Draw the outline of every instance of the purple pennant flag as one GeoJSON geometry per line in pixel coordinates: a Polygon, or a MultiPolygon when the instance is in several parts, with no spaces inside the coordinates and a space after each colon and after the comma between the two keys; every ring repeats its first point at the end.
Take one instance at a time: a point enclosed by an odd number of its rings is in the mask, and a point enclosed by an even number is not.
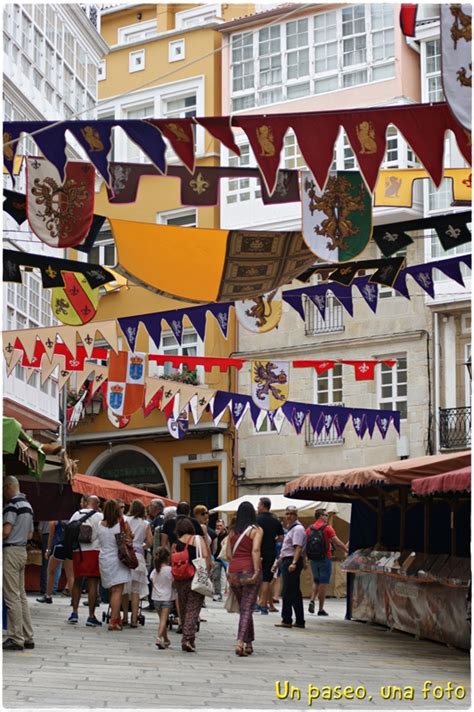
{"type": "Polygon", "coordinates": [[[310,421],[312,430],[319,436],[324,426],[324,412],[320,405],[311,405],[309,412],[310,421]]]}
{"type": "Polygon", "coordinates": [[[391,417],[390,412],[378,413],[375,420],[379,430],[384,440],[389,428],[391,417]]]}
{"type": "Polygon", "coordinates": [[[38,133],[33,137],[35,142],[42,152],[45,158],[55,166],[60,175],[61,181],[65,180],[65,168],[67,160],[66,149],[66,140],[65,133],[66,129],[64,124],[60,124],[56,126],[54,125],[44,131],[38,133]]]}
{"type": "MultiPolygon", "coordinates": [[[[248,398],[249,407],[252,420],[254,427],[256,428],[258,418],[261,412],[261,410],[254,402],[252,398],[248,398]]],[[[268,415],[270,416],[270,411],[268,411],[268,415]]],[[[271,414],[273,416],[276,411],[271,414]]]]}
{"type": "Polygon", "coordinates": [[[324,427],[327,435],[329,435],[329,433],[333,424],[335,415],[333,412],[324,411],[324,427]]]}
{"type": "Polygon", "coordinates": [[[461,270],[461,259],[467,266],[471,267],[471,255],[466,255],[459,258],[441,260],[434,263],[434,266],[441,271],[448,277],[463,287],[465,287],[465,285],[461,270]]]}
{"type": "Polygon", "coordinates": [[[139,323],[139,317],[134,316],[128,317],[119,318],[118,321],[120,327],[127,340],[131,351],[135,351],[135,344],[137,336],[139,323]]]}
{"type": "Polygon", "coordinates": [[[358,409],[351,409],[351,414],[354,428],[359,438],[361,439],[364,437],[367,427],[365,416],[365,411],[358,409]]]}
{"type": "Polygon", "coordinates": [[[186,311],[186,315],[189,319],[198,334],[199,338],[203,341],[205,340],[206,322],[206,316],[207,306],[192,307],[186,311]]]}
{"type": "Polygon", "coordinates": [[[161,340],[162,328],[162,316],[159,312],[154,314],[143,315],[140,319],[144,325],[150,337],[154,343],[157,349],[159,349],[161,340]]]}
{"type": "Polygon", "coordinates": [[[111,182],[108,157],[111,150],[111,135],[112,129],[116,122],[113,120],[87,121],[70,121],[65,124],[66,127],[83,147],[89,159],[103,178],[108,186],[111,182]]]}
{"type": "Polygon", "coordinates": [[[208,304],[206,308],[211,312],[216,320],[223,335],[226,340],[228,336],[229,318],[229,309],[232,303],[217,303],[215,304],[208,304]]]}
{"type": "Polygon", "coordinates": [[[434,298],[435,294],[433,279],[433,273],[432,275],[433,268],[431,264],[427,264],[425,265],[419,265],[415,267],[410,268],[410,273],[413,278],[422,288],[430,297],[434,298]]]}
{"type": "Polygon", "coordinates": [[[379,412],[372,410],[367,410],[365,413],[366,423],[370,438],[372,438],[377,418],[379,417],[379,412]]]}
{"type": "Polygon", "coordinates": [[[288,401],[282,406],[282,411],[287,419],[293,426],[297,434],[300,434],[304,425],[306,418],[311,407],[310,404],[297,403],[288,401]]]}
{"type": "Polygon", "coordinates": [[[233,393],[232,396],[231,415],[235,426],[237,430],[247,409],[249,400],[248,397],[233,393]]]}
{"type": "Polygon", "coordinates": [[[366,277],[362,279],[356,279],[353,283],[358,289],[363,298],[373,312],[376,313],[378,304],[378,288],[377,284],[371,283],[369,281],[369,277],[366,277]]]}
{"type": "Polygon", "coordinates": [[[397,277],[393,286],[393,289],[406,299],[410,300],[410,296],[406,282],[406,277],[409,270],[402,270],[397,277]]]}
{"type": "Polygon", "coordinates": [[[326,307],[327,289],[323,288],[317,293],[311,295],[310,298],[313,303],[317,308],[320,314],[323,321],[325,321],[326,307]]]}
{"type": "MultiPolygon", "coordinates": [[[[3,122],[3,142],[8,143],[15,140],[15,143],[4,146],[3,153],[4,164],[8,171],[12,179],[15,186],[14,165],[15,156],[18,152],[19,143],[17,140],[22,133],[31,133],[45,126],[49,122],[27,122],[23,121],[19,122],[3,122]]],[[[24,151],[19,152],[24,154],[24,151]]]]}
{"type": "Polygon", "coordinates": [[[169,311],[167,315],[163,315],[163,317],[167,322],[171,329],[179,345],[181,345],[182,341],[183,329],[183,316],[184,316],[182,311],[176,311],[174,312],[170,312],[169,311]]]}
{"type": "Polygon", "coordinates": [[[150,124],[140,120],[123,120],[121,121],[114,121],[115,125],[120,126],[127,134],[132,141],[143,151],[162,174],[166,174],[166,159],[165,157],[166,145],[158,128],[150,124]]]}
{"type": "Polygon", "coordinates": [[[218,419],[222,415],[226,408],[230,403],[232,399],[233,394],[226,392],[220,391],[216,391],[212,406],[212,415],[214,419],[218,419]]]}
{"type": "Polygon", "coordinates": [[[341,304],[351,317],[353,316],[353,311],[352,290],[350,286],[346,287],[333,282],[328,286],[328,291],[331,291],[336,298],[341,304]]]}
{"type": "Polygon", "coordinates": [[[303,321],[305,320],[305,310],[303,302],[303,297],[305,293],[306,289],[300,289],[296,290],[290,290],[282,292],[282,299],[297,311],[303,321]]]}
{"type": "Polygon", "coordinates": [[[350,411],[346,408],[342,407],[335,407],[336,415],[334,421],[334,426],[337,433],[338,437],[342,437],[343,434],[350,415],[350,411]]]}

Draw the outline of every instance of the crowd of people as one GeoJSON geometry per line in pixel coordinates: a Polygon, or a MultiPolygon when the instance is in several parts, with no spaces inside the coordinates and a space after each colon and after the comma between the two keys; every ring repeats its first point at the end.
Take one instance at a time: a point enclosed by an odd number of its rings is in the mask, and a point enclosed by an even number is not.
{"type": "MultiPolygon", "coordinates": [[[[327,615],[324,606],[327,585],[330,579],[332,545],[348,551],[327,521],[327,511],[316,510],[314,524],[306,529],[299,521],[297,508],[290,505],[285,509],[284,524],[271,512],[271,499],[261,496],[256,512],[251,502],[242,502],[229,528],[220,518],[212,529],[209,525],[209,511],[205,505],[197,505],[192,511],[188,502],[181,502],[175,507],[165,507],[160,499],[153,500],[147,509],[141,501],[135,499],[128,508],[122,500],[109,500],[102,504],[98,497],[91,495],[82,498],[80,509],[67,521],[50,522],[42,531],[46,566],[41,582],[43,594],[37,602],[51,604],[61,569],[65,572],[72,610],[67,623],[78,625],[81,594],[87,590],[87,626],[97,627],[102,625],[95,612],[100,601],[108,603],[108,631],[121,631],[124,627],[137,628],[141,610],[156,610],[158,615],[157,648],[163,650],[171,645],[167,632],[170,615],[177,621],[183,652],[195,652],[201,612],[205,598],[201,589],[194,585],[195,569],[192,562],[199,560],[213,583],[214,601],[221,601],[227,592],[226,609],[239,611],[235,652],[240,658],[252,655],[255,635],[253,617],[255,613],[277,612],[278,582],[281,574],[281,620],[275,626],[305,628],[305,622],[300,577],[309,557],[314,584],[308,610],[314,614],[316,597],[319,604],[318,615],[327,615]],[[123,558],[119,542],[126,542],[135,555],[133,566],[123,558]]],[[[27,543],[33,534],[33,512],[15,477],[4,478],[3,543],[3,580],[4,602],[8,612],[8,628],[3,650],[34,648],[34,635],[24,582],[27,543]]]]}

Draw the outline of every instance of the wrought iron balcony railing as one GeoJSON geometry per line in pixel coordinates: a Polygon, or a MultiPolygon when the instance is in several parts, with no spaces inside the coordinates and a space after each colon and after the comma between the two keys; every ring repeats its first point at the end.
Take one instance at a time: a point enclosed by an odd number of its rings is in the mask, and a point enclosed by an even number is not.
{"type": "Polygon", "coordinates": [[[471,445],[471,407],[459,407],[457,408],[448,408],[439,410],[439,423],[440,445],[440,449],[468,449],[471,445]]]}

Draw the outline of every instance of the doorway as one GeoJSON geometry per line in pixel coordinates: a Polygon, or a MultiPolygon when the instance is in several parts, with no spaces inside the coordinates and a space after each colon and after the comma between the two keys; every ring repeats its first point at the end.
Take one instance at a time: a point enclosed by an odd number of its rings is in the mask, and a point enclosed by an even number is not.
{"type": "MultiPolygon", "coordinates": [[[[204,504],[209,510],[215,507],[219,504],[218,497],[219,486],[218,469],[217,465],[209,467],[203,467],[191,468],[187,470],[189,482],[189,501],[191,505],[191,509],[198,504],[204,504]]],[[[217,515],[210,515],[210,525],[212,528],[217,515]]]]}

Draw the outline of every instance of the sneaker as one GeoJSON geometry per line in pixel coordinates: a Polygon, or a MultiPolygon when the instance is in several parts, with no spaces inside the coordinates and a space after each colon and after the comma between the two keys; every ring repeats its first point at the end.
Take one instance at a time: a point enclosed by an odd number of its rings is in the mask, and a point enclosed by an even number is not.
{"type": "Polygon", "coordinates": [[[328,613],[323,609],[321,610],[319,610],[317,615],[320,616],[328,616],[328,613]]]}
{"type": "Polygon", "coordinates": [[[262,609],[261,608],[259,604],[255,604],[253,608],[253,612],[258,612],[262,609]]]}
{"type": "Polygon", "coordinates": [[[268,615],[269,613],[268,607],[264,606],[260,606],[260,613],[264,615],[268,615]]]}
{"type": "Polygon", "coordinates": [[[87,618],[86,625],[87,626],[93,627],[102,626],[102,622],[101,622],[94,616],[90,616],[87,618]]]}
{"type": "Polygon", "coordinates": [[[47,595],[48,594],[43,594],[41,597],[36,599],[37,602],[41,603],[52,604],[53,602],[52,597],[47,595]]]}
{"type": "Polygon", "coordinates": [[[216,602],[222,602],[223,598],[222,599],[222,595],[218,594],[213,596],[213,601],[216,602]]]}
{"type": "Polygon", "coordinates": [[[78,614],[74,612],[72,612],[69,617],[67,621],[68,623],[73,624],[77,624],[78,622],[78,614]]]}
{"type": "Polygon", "coordinates": [[[314,614],[315,610],[315,604],[314,600],[310,600],[308,608],[308,612],[312,614],[314,614]]]}

